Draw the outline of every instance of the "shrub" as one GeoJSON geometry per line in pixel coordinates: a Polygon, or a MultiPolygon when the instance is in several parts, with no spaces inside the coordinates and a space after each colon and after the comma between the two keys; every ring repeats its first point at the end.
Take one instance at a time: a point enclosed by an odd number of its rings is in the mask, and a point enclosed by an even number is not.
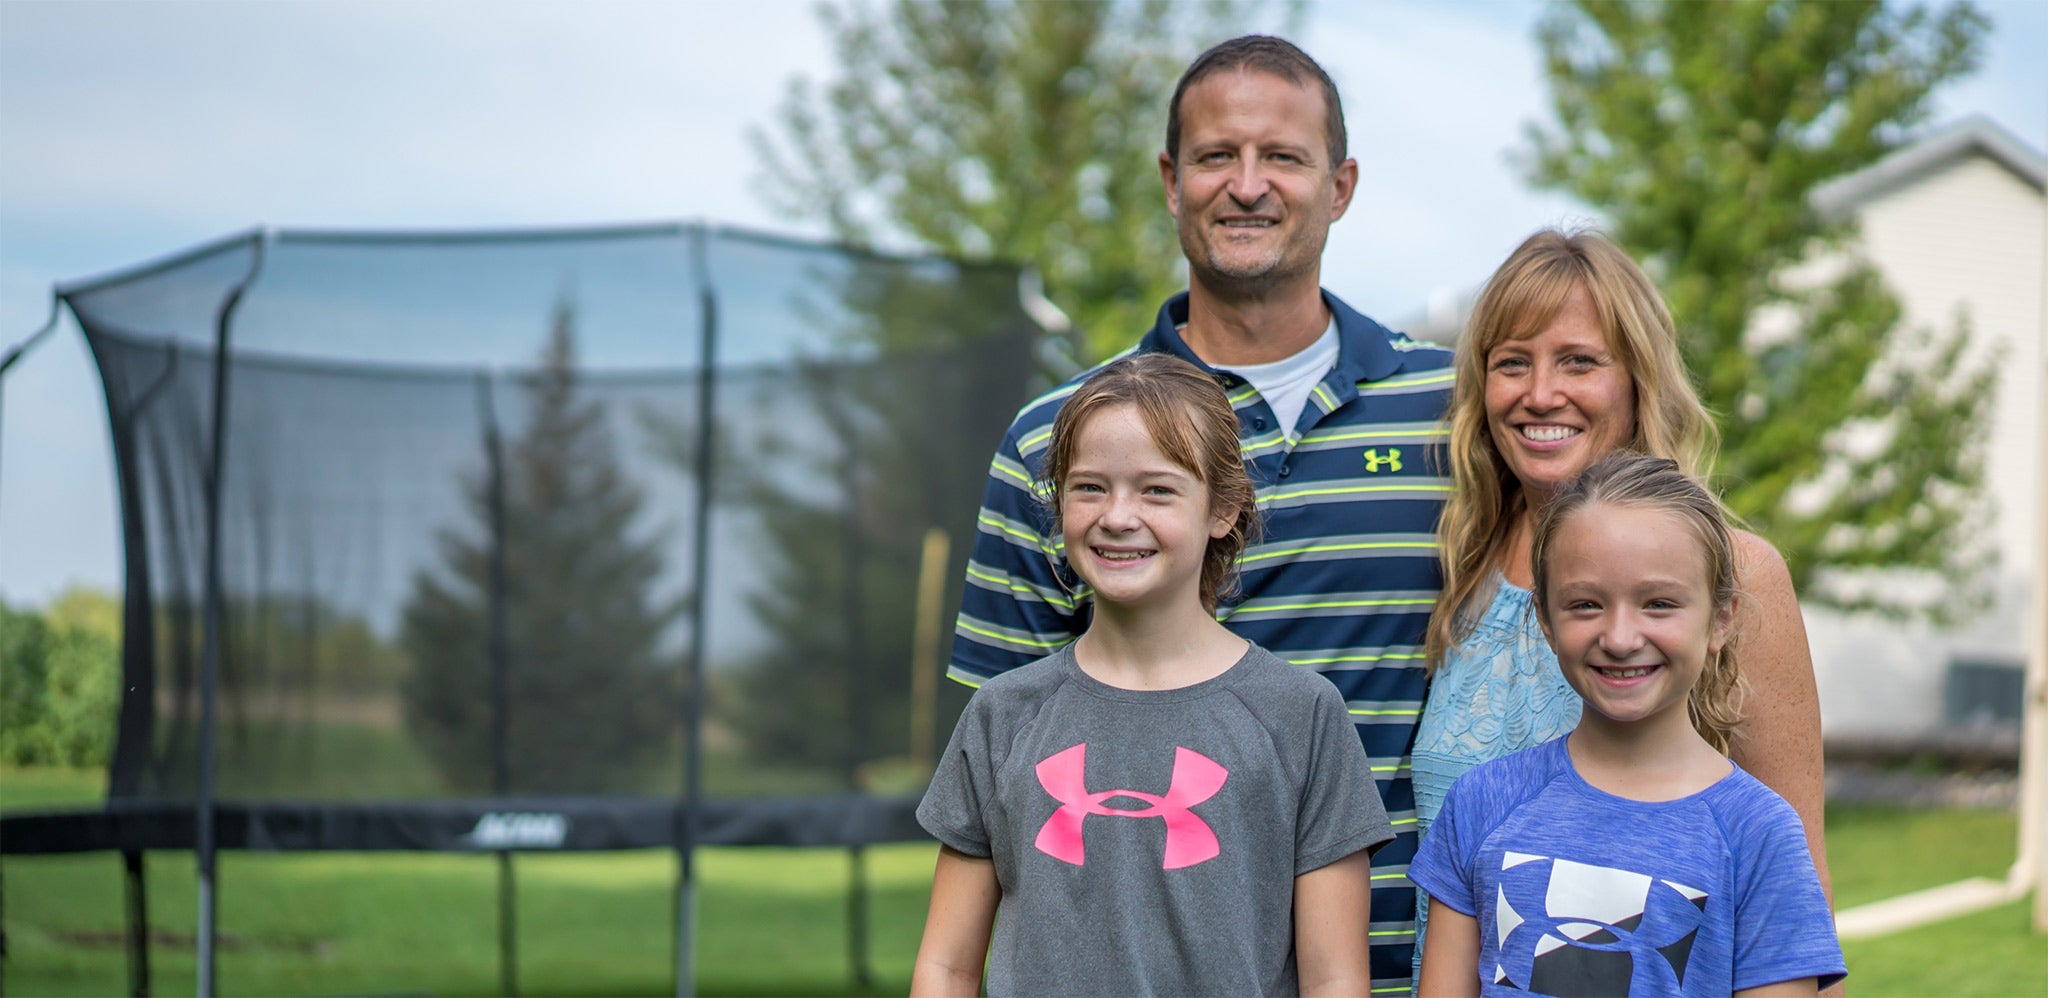
{"type": "Polygon", "coordinates": [[[0,605],[0,763],[12,765],[105,766],[111,759],[121,680],[118,600],[106,594],[82,589],[67,590],[44,614],[0,605]]]}

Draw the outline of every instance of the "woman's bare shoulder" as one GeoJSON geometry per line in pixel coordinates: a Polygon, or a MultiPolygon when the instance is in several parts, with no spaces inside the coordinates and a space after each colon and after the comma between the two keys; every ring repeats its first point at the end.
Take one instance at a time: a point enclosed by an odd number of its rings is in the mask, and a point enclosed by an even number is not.
{"type": "Polygon", "coordinates": [[[1743,529],[1731,529],[1738,580],[1745,591],[1757,598],[1778,595],[1792,597],[1792,585],[1788,566],[1784,558],[1771,542],[1759,535],[1743,529]]]}

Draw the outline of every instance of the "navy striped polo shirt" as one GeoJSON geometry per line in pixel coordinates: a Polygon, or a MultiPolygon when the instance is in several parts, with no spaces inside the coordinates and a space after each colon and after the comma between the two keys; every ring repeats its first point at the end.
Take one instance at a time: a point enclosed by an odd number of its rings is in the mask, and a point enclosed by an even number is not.
{"type": "MultiPolygon", "coordinates": [[[[1165,302],[1154,328],[1129,352],[1170,352],[1218,375],[1238,416],[1242,449],[1264,523],[1261,541],[1242,555],[1242,587],[1216,614],[1229,629],[1301,667],[1318,670],[1338,687],[1362,740],[1397,837],[1373,856],[1373,993],[1408,991],[1414,899],[1405,871],[1417,843],[1408,754],[1424,697],[1423,642],[1440,581],[1435,529],[1449,486],[1445,415],[1453,379],[1450,350],[1392,333],[1324,291],[1323,299],[1338,324],[1339,357],[1332,371],[1315,387],[1293,431],[1278,426],[1271,409],[1249,382],[1197,359],[1177,330],[1188,318],[1185,292],[1165,302]]],[[[1024,406],[993,459],[957,624],[949,676],[970,686],[1048,654],[1079,636],[1088,623],[1085,586],[1069,571],[1036,482],[1057,409],[1092,370],[1024,406]]]]}

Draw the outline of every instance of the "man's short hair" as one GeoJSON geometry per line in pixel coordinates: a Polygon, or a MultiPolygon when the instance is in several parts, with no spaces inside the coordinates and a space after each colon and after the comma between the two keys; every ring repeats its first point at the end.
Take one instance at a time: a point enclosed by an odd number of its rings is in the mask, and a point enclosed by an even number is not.
{"type": "Polygon", "coordinates": [[[1325,132],[1332,170],[1347,158],[1348,144],[1341,103],[1336,87],[1325,71],[1301,49],[1284,39],[1263,35],[1246,35],[1223,42],[1205,51],[1188,67],[1179,80],[1170,102],[1166,138],[1166,153],[1177,164],[1181,131],[1180,110],[1183,94],[1191,86],[1216,73],[1233,70],[1253,70],[1282,78],[1300,86],[1307,86],[1312,79],[1320,87],[1325,105],[1325,132]]]}

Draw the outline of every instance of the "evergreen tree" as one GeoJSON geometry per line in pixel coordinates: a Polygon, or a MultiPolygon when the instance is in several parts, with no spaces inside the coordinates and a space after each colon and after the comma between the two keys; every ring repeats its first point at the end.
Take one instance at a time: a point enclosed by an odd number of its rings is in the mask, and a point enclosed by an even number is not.
{"type": "Polygon", "coordinates": [[[1159,303],[1181,285],[1181,253],[1159,184],[1156,156],[1163,147],[1167,102],[1184,66],[1205,47],[1238,33],[1252,4],[1236,3],[957,0],[946,4],[899,0],[883,9],[819,7],[838,56],[840,77],[821,89],[804,77],[791,82],[780,112],[781,143],[757,131],[754,144],[765,165],[764,190],[788,215],[826,220],[837,237],[861,245],[883,236],[906,236],[932,251],[968,259],[1027,261],[1043,275],[1047,295],[1087,333],[1086,351],[1097,358],[1129,345],[1151,322],[1159,303]]]}
{"type": "Polygon", "coordinates": [[[1938,12],[1871,2],[1615,3],[1580,0],[1546,15],[1539,32],[1558,122],[1553,129],[1530,129],[1529,175],[1536,185],[1571,192],[1605,215],[1618,241],[1639,257],[1668,298],[1689,367],[1721,423],[1723,445],[1716,472],[1731,507],[1780,549],[1804,598],[1844,608],[1941,617],[1982,605],[1984,553],[1971,542],[1981,516],[1982,428],[1994,372],[1963,363],[1966,323],[1946,333],[1901,328],[1901,307],[1869,263],[1855,254],[1852,224],[1824,216],[1811,198],[1817,186],[1870,165],[1905,141],[1927,118],[1931,93],[1977,66],[1986,20],[1965,2],[1938,12]],[[1900,569],[1946,586],[1877,586],[1866,569],[1900,569]]]}
{"type": "MultiPolygon", "coordinates": [[[[1018,307],[1016,269],[848,254],[832,256],[804,275],[804,296],[790,304],[806,334],[788,357],[720,368],[713,501],[721,549],[746,551],[744,607],[763,646],[712,660],[708,679],[711,740],[776,773],[777,788],[840,788],[855,780],[868,789],[898,786],[917,766],[901,766],[911,746],[913,651],[921,623],[944,656],[991,448],[1028,392],[1038,329],[1018,307]],[[950,551],[938,596],[942,619],[919,621],[920,571],[927,535],[942,530],[950,551]],[[887,777],[861,779],[886,759],[887,777]]],[[[698,467],[700,432],[693,418],[643,411],[641,424],[662,460],[688,475],[698,467]]],[[[936,682],[936,718],[917,720],[942,736],[966,698],[956,683],[936,682]]],[[[761,768],[715,773],[710,792],[761,792],[761,768]]],[[[922,670],[933,680],[944,660],[922,670]]]]}
{"type": "MultiPolygon", "coordinates": [[[[565,299],[556,308],[540,368],[524,380],[525,431],[504,446],[502,463],[509,769],[512,793],[671,792],[674,781],[653,782],[661,764],[676,759],[679,715],[677,662],[663,651],[663,637],[680,608],[653,595],[664,565],[655,539],[633,535],[643,500],[639,488],[621,475],[604,408],[579,394],[573,305],[565,299]]],[[[493,489],[488,471],[466,475],[464,487],[473,525],[441,532],[443,571],[416,574],[401,631],[415,670],[406,687],[406,720],[453,792],[493,793],[491,631],[493,489]]]]}

